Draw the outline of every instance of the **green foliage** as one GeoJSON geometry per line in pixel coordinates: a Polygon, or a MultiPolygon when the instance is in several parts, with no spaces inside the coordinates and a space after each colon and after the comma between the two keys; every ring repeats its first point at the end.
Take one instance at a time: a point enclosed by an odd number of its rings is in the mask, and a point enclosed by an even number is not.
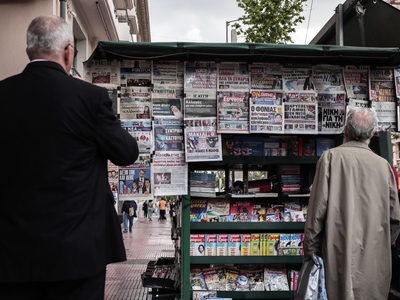
{"type": "Polygon", "coordinates": [[[250,181],[254,180],[258,180],[267,179],[267,173],[264,171],[249,171],[248,176],[248,180],[250,181]]]}
{"type": "Polygon", "coordinates": [[[291,33],[295,31],[294,27],[305,19],[301,14],[303,11],[303,4],[308,0],[237,0],[238,6],[244,10],[244,15],[237,20],[241,23],[234,23],[233,26],[237,31],[238,35],[246,35],[246,42],[261,43],[271,43],[284,44],[288,42],[293,42],[290,36],[291,33]]]}

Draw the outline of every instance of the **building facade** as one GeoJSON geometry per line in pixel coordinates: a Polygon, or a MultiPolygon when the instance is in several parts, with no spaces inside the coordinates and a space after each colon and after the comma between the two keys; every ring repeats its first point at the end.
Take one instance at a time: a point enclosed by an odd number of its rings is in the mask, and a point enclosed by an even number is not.
{"type": "Polygon", "coordinates": [[[26,44],[26,30],[32,19],[39,15],[48,14],[57,15],[64,18],[70,25],[73,31],[75,39],[75,46],[78,52],[74,62],[74,74],[83,74],[83,64],[97,46],[98,41],[151,42],[148,4],[148,0],[31,0],[27,1],[19,0],[5,0],[0,2],[0,16],[3,25],[0,29],[0,35],[2,42],[0,46],[1,59],[0,80],[20,72],[29,61],[25,52],[26,44]]]}

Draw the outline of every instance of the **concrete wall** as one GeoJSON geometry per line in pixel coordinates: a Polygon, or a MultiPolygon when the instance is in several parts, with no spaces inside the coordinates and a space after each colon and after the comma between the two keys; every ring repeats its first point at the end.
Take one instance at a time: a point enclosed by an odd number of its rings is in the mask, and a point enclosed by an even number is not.
{"type": "Polygon", "coordinates": [[[0,44],[0,51],[1,55],[0,80],[15,74],[21,72],[29,61],[25,51],[26,47],[26,31],[28,26],[32,19],[41,14],[60,14],[55,11],[59,8],[56,0],[15,0],[8,3],[0,2],[0,19],[3,25],[0,28],[0,37],[2,42],[0,44]]]}

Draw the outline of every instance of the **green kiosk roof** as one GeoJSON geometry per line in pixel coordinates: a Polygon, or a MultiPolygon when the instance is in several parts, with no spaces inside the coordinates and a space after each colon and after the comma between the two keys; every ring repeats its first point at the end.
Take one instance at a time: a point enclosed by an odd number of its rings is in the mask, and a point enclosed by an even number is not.
{"type": "Polygon", "coordinates": [[[400,48],[361,47],[326,45],[306,45],[284,44],[240,43],[198,43],[176,42],[152,43],[114,42],[100,41],[92,54],[87,61],[89,68],[94,60],[99,60],[103,59],[112,60],[167,60],[190,61],[208,61],[223,62],[221,61],[255,63],[260,62],[279,63],[287,65],[311,64],[352,65],[387,66],[395,66],[400,65],[400,48]]]}

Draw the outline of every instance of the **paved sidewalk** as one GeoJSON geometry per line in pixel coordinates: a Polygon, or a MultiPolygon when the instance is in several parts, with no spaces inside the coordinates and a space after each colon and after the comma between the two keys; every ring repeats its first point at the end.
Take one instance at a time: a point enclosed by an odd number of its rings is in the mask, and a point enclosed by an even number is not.
{"type": "Polygon", "coordinates": [[[127,261],[120,263],[108,265],[107,270],[105,293],[105,300],[149,300],[148,293],[149,289],[142,286],[141,274],[146,271],[148,263],[162,257],[174,257],[174,245],[171,239],[171,224],[168,216],[168,221],[157,221],[157,217],[153,216],[153,221],[151,222],[142,217],[135,219],[131,233],[123,233],[124,242],[127,254],[127,261]]]}

